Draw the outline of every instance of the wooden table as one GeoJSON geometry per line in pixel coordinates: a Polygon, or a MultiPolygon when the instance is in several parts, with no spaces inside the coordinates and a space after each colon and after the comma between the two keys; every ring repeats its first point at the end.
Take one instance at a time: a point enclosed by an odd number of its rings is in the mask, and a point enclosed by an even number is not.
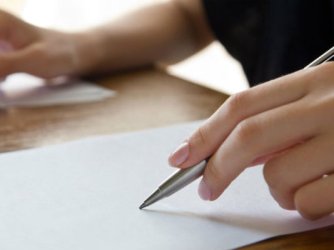
{"type": "MultiPolygon", "coordinates": [[[[95,135],[109,134],[139,130],[207,118],[226,100],[228,96],[168,75],[161,71],[150,69],[143,70],[104,78],[97,81],[102,85],[118,92],[117,96],[98,103],[94,103],[54,107],[32,108],[11,108],[0,112],[0,148],[2,152],[43,146],[95,135]]],[[[281,236],[248,246],[240,249],[334,249],[334,226],[323,229],[286,236],[281,236]]]]}

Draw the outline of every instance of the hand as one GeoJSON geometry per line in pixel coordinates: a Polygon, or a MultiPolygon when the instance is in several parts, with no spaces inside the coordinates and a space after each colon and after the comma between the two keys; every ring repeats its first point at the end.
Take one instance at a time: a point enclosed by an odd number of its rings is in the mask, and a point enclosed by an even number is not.
{"type": "Polygon", "coordinates": [[[81,73],[85,67],[82,62],[79,50],[81,44],[84,40],[81,34],[72,34],[44,29],[31,25],[8,13],[0,10],[0,49],[2,48],[0,55],[0,77],[4,77],[12,73],[19,72],[29,73],[44,78],[50,78],[62,75],[68,75],[81,73]]]}
{"type": "Polygon", "coordinates": [[[215,200],[244,169],[255,164],[264,163],[264,177],[275,200],[285,209],[297,210],[304,217],[310,219],[316,219],[334,212],[334,67],[334,63],[327,63],[320,66],[297,72],[277,79],[232,96],[187,140],[170,156],[169,161],[171,165],[182,168],[191,166],[210,156],[204,175],[199,187],[199,194],[205,200],[215,200]]]}

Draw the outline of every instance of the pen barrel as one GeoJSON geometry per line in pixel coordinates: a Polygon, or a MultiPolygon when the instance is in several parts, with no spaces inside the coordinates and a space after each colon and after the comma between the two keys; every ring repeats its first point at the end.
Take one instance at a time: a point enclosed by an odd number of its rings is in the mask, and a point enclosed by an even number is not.
{"type": "Polygon", "coordinates": [[[305,67],[305,69],[321,64],[330,60],[334,57],[334,47],[331,48],[323,54],[317,58],[305,67]]]}
{"type": "Polygon", "coordinates": [[[179,170],[168,178],[159,186],[159,190],[160,190],[162,196],[166,197],[171,195],[173,194],[187,185],[194,181],[202,175],[206,166],[206,159],[198,164],[192,167],[184,169],[179,170]]]}

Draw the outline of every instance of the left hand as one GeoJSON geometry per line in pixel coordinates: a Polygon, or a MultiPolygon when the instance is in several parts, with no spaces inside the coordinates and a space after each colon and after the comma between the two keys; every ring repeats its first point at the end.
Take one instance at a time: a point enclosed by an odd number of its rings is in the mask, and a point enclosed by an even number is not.
{"type": "Polygon", "coordinates": [[[93,63],[95,58],[90,51],[94,51],[91,41],[95,40],[93,36],[85,32],[69,33],[41,28],[30,24],[11,14],[0,9],[0,78],[3,78],[13,73],[23,72],[44,78],[52,78],[65,75],[77,75],[85,73],[89,73],[90,64],[93,63]]]}
{"type": "Polygon", "coordinates": [[[170,156],[169,161],[171,165],[181,168],[187,168],[211,156],[199,188],[199,194],[205,200],[216,200],[235,178],[246,168],[264,162],[264,176],[272,195],[281,207],[298,211],[304,218],[315,219],[334,213],[334,63],[327,63],[322,65],[290,74],[237,94],[231,97],[187,140],[170,156]]]}

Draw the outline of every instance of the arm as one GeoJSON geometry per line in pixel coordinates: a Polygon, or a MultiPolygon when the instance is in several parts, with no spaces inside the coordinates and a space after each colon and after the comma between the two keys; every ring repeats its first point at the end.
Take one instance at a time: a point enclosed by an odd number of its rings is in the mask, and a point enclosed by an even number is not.
{"type": "Polygon", "coordinates": [[[4,12],[0,12],[0,35],[3,40],[11,44],[14,50],[10,52],[0,55],[0,62],[3,66],[0,72],[2,76],[15,72],[25,72],[44,77],[52,77],[65,74],[90,74],[107,72],[148,65],[160,62],[171,63],[181,60],[198,51],[212,41],[212,37],[208,28],[200,0],[174,0],[153,5],[131,13],[115,21],[87,31],[75,33],[67,33],[39,28],[26,23],[15,17],[4,12]]]}

